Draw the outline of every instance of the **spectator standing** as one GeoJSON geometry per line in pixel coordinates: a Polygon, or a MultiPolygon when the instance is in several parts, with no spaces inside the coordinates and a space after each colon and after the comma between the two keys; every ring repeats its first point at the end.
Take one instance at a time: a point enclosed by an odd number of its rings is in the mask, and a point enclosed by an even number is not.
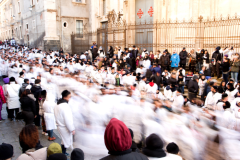
{"type": "Polygon", "coordinates": [[[6,86],[7,102],[9,117],[11,120],[12,122],[14,118],[14,111],[15,113],[15,117],[18,114],[20,106],[19,98],[19,94],[20,86],[19,84],[16,84],[15,79],[16,78],[12,77],[10,79],[10,84],[6,86]]]}
{"type": "Polygon", "coordinates": [[[188,97],[190,101],[195,98],[196,98],[198,91],[199,88],[198,84],[198,80],[199,82],[198,76],[194,75],[192,81],[191,79],[188,85],[188,97]]]}
{"type": "Polygon", "coordinates": [[[182,51],[179,53],[180,61],[180,65],[184,70],[186,67],[186,61],[188,54],[185,47],[184,47],[182,51]]]}
{"type": "Polygon", "coordinates": [[[3,120],[1,114],[2,108],[2,106],[5,102],[6,104],[6,101],[3,90],[2,86],[0,86],[0,121],[1,123],[4,119],[3,120]]]}
{"type": "Polygon", "coordinates": [[[170,60],[171,64],[171,68],[174,69],[174,68],[177,69],[179,65],[180,60],[179,56],[176,51],[175,49],[173,52],[173,55],[172,55],[170,60]]]}
{"type": "Polygon", "coordinates": [[[233,78],[236,83],[238,80],[238,75],[240,63],[239,59],[239,55],[237,54],[235,54],[234,58],[233,56],[233,61],[231,63],[231,78],[233,78]]]}
{"type": "Polygon", "coordinates": [[[221,55],[219,51],[221,48],[222,47],[217,47],[215,51],[212,55],[212,61],[211,59],[212,69],[212,76],[213,78],[216,72],[217,74],[217,78],[220,78],[220,68],[221,62],[222,58],[221,60],[221,55]]]}
{"type": "Polygon", "coordinates": [[[226,55],[225,57],[224,55],[223,63],[222,61],[222,66],[223,78],[226,83],[228,83],[229,72],[230,64],[229,60],[226,55]]]}
{"type": "Polygon", "coordinates": [[[31,95],[31,90],[27,89],[22,93],[22,95],[20,99],[22,112],[23,118],[25,122],[25,125],[33,124],[34,118],[36,118],[37,114],[36,111],[36,107],[35,103],[36,99],[32,93],[31,95]]]}
{"type": "Polygon", "coordinates": [[[34,118],[34,122],[36,126],[40,127],[40,122],[39,107],[39,100],[41,93],[42,90],[41,85],[41,81],[40,79],[36,79],[35,82],[35,83],[31,89],[31,93],[33,94],[36,100],[35,102],[36,108],[36,115],[37,115],[35,119],[34,118]]]}

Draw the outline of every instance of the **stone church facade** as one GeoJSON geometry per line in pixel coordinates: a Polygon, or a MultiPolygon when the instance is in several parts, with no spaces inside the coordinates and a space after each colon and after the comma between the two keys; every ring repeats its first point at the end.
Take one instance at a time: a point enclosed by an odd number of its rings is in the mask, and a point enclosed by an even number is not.
{"type": "MultiPolygon", "coordinates": [[[[109,20],[108,13],[113,10],[117,13],[119,13],[126,24],[149,23],[173,21],[179,22],[182,21],[199,21],[199,16],[203,20],[231,16],[238,16],[240,13],[238,10],[239,7],[238,0],[153,0],[2,0],[0,3],[0,34],[1,40],[12,38],[16,39],[17,43],[27,45],[31,47],[37,47],[46,50],[57,50],[62,47],[65,52],[72,52],[73,47],[72,45],[73,39],[71,35],[80,35],[73,38],[75,40],[84,41],[85,39],[82,35],[86,33],[91,33],[91,38],[86,39],[88,46],[94,42],[98,42],[105,37],[107,43],[102,43],[107,46],[112,45],[114,46],[119,44],[124,47],[128,47],[135,43],[148,43],[150,40],[155,46],[149,48],[157,51],[160,41],[158,31],[153,29],[151,30],[138,32],[136,31],[129,31],[125,27],[124,34],[107,31],[105,32],[98,32],[98,30],[107,26],[109,20]],[[139,36],[146,40],[148,42],[137,42],[139,36]],[[121,41],[125,41],[124,42],[120,44],[121,41]]],[[[192,43],[196,43],[197,37],[192,43]]],[[[192,27],[198,27],[198,24],[197,24],[192,27]]],[[[178,40],[181,41],[180,37],[178,40]]],[[[163,49],[166,45],[162,47],[163,49]]]]}

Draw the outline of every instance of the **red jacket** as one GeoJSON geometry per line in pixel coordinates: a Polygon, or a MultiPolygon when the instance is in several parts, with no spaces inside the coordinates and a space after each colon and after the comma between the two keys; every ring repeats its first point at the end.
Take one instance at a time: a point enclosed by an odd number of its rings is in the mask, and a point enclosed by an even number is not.
{"type": "Polygon", "coordinates": [[[6,101],[2,87],[1,85],[0,88],[0,98],[3,103],[6,103],[6,101]]]}

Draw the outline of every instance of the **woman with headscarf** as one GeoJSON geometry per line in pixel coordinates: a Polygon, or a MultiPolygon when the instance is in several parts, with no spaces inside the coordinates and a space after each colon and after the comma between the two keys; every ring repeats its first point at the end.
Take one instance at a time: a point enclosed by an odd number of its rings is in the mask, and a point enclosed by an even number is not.
{"type": "Polygon", "coordinates": [[[120,160],[147,160],[148,158],[144,155],[140,153],[134,152],[133,153],[131,149],[132,143],[132,139],[131,134],[129,130],[125,124],[121,121],[115,118],[113,118],[109,123],[106,128],[104,136],[105,143],[106,147],[108,150],[110,155],[103,158],[100,160],[115,160],[113,159],[120,160]]]}

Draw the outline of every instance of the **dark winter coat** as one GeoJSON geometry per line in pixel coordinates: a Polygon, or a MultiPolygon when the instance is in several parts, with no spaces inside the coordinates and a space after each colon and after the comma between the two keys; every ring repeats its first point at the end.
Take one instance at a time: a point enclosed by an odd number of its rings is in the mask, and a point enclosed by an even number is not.
{"type": "Polygon", "coordinates": [[[204,53],[202,56],[202,60],[206,60],[206,63],[209,63],[209,53],[207,53],[205,57],[207,58],[204,58],[204,53]]]}
{"type": "Polygon", "coordinates": [[[177,85],[177,80],[174,78],[170,77],[168,80],[168,85],[177,85]]]}
{"type": "Polygon", "coordinates": [[[159,61],[161,62],[159,63],[160,65],[165,67],[168,66],[169,66],[170,62],[169,56],[165,55],[166,56],[162,55],[159,61]]]}
{"type": "Polygon", "coordinates": [[[32,85],[34,86],[31,88],[31,93],[33,94],[36,99],[35,103],[36,107],[36,111],[38,115],[39,109],[39,102],[38,101],[41,94],[42,89],[41,86],[32,85]]]}
{"type": "Polygon", "coordinates": [[[126,154],[120,155],[110,155],[99,160],[148,160],[148,158],[144,155],[140,153],[136,152],[131,152],[126,154]]]}
{"type": "Polygon", "coordinates": [[[26,87],[30,84],[27,83],[23,83],[19,91],[19,97],[21,97],[21,94],[25,91],[26,87]]]}
{"type": "Polygon", "coordinates": [[[152,74],[151,79],[153,79],[153,82],[157,84],[159,88],[162,83],[162,76],[161,75],[157,76],[156,74],[154,75],[153,76],[152,74]]]}
{"type": "Polygon", "coordinates": [[[202,65],[203,61],[203,57],[202,53],[200,53],[196,52],[196,59],[198,63],[199,61],[202,65]]]}
{"type": "Polygon", "coordinates": [[[190,80],[190,82],[188,84],[188,91],[193,93],[197,93],[199,88],[198,83],[196,80],[190,80]]]}
{"type": "Polygon", "coordinates": [[[29,96],[25,96],[20,98],[21,108],[24,112],[25,111],[32,112],[35,116],[36,114],[36,108],[35,101],[31,98],[29,96]]]}
{"type": "Polygon", "coordinates": [[[181,51],[179,55],[180,59],[180,64],[186,64],[186,59],[188,55],[187,51],[181,51]]]}
{"type": "Polygon", "coordinates": [[[93,48],[92,52],[92,56],[94,60],[98,55],[98,49],[97,48],[93,48]]]}
{"type": "Polygon", "coordinates": [[[221,53],[220,55],[219,51],[215,51],[212,56],[212,59],[216,59],[216,63],[217,61],[221,61],[222,57],[221,59],[221,53]]]}

